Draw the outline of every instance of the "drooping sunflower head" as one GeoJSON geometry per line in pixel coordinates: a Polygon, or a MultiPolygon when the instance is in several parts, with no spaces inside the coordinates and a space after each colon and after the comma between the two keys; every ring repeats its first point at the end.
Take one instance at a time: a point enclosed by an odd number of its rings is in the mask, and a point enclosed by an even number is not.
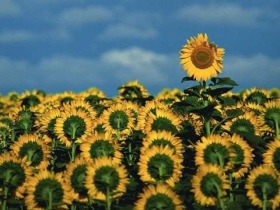
{"type": "Polygon", "coordinates": [[[230,153],[229,148],[229,142],[228,138],[218,135],[214,134],[207,137],[202,137],[201,141],[197,142],[195,149],[196,150],[195,161],[196,165],[211,164],[216,165],[222,167],[226,167],[229,162],[230,153]]]}
{"type": "Polygon", "coordinates": [[[232,176],[232,177],[237,179],[243,177],[249,170],[251,162],[252,163],[254,155],[252,152],[253,152],[253,150],[243,138],[236,134],[234,134],[229,140],[230,161],[230,165],[231,165],[230,169],[232,176]]]}
{"type": "Polygon", "coordinates": [[[235,118],[230,121],[226,122],[226,124],[222,126],[225,130],[232,134],[236,133],[237,134],[244,137],[244,134],[249,133],[247,134],[258,135],[260,134],[260,127],[257,118],[256,114],[253,112],[245,112],[244,114],[235,118]]]}
{"type": "Polygon", "coordinates": [[[262,113],[260,114],[258,119],[260,124],[262,125],[262,130],[266,132],[270,132],[274,134],[276,136],[280,136],[280,100],[273,100],[265,103],[264,104],[264,109],[262,113]]]}
{"type": "Polygon", "coordinates": [[[20,136],[19,136],[18,140],[12,145],[11,144],[11,149],[16,156],[18,156],[18,158],[23,159],[33,167],[37,168],[38,169],[42,169],[47,168],[47,167],[49,163],[50,151],[50,147],[46,145],[40,137],[36,134],[24,134],[20,136]]]}
{"type": "Polygon", "coordinates": [[[248,89],[244,91],[241,95],[244,103],[253,103],[257,104],[262,105],[270,99],[270,94],[268,90],[264,89],[257,88],[253,87],[255,88],[248,89]]]}
{"type": "Polygon", "coordinates": [[[87,170],[87,177],[86,175],[85,185],[88,190],[88,194],[94,199],[102,201],[106,201],[106,196],[110,196],[112,200],[113,199],[117,198],[123,195],[126,191],[126,186],[129,182],[128,173],[124,165],[114,161],[111,157],[101,157],[96,159],[88,165],[87,170]]]}
{"type": "Polygon", "coordinates": [[[135,204],[134,208],[135,210],[152,209],[161,209],[176,210],[180,210],[184,209],[183,203],[182,202],[180,198],[174,191],[170,186],[163,184],[159,183],[156,185],[149,185],[145,188],[144,188],[143,192],[139,194],[139,197],[135,204]]]}
{"type": "Polygon", "coordinates": [[[103,119],[105,131],[106,131],[115,135],[116,135],[117,139],[122,140],[124,136],[126,136],[130,134],[133,128],[134,123],[134,119],[131,110],[126,107],[123,103],[116,103],[103,112],[101,118],[103,119]]]}
{"type": "Polygon", "coordinates": [[[175,135],[168,131],[152,131],[148,133],[147,134],[143,140],[143,145],[141,149],[141,153],[144,154],[147,148],[151,148],[154,146],[164,146],[162,147],[168,146],[171,148],[173,148],[175,153],[180,154],[182,154],[184,150],[183,146],[182,141],[181,139],[175,136],[175,135]]]}
{"type": "Polygon", "coordinates": [[[134,81],[130,81],[124,84],[118,88],[119,95],[123,98],[133,100],[131,99],[138,98],[146,98],[150,95],[149,94],[147,90],[144,86],[144,85],[139,83],[138,80],[132,80],[134,81]]]}
{"type": "Polygon", "coordinates": [[[181,118],[175,113],[170,110],[166,110],[156,109],[154,114],[153,112],[148,113],[145,126],[144,132],[147,133],[151,131],[164,131],[162,130],[168,131],[174,134],[178,132],[180,130],[181,126],[181,118]]]}
{"type": "Polygon", "coordinates": [[[164,146],[154,146],[153,148],[147,149],[145,153],[141,155],[138,163],[139,167],[139,171],[140,179],[145,182],[152,183],[166,183],[173,187],[175,183],[179,181],[181,177],[183,165],[182,167],[183,156],[179,154],[175,154],[173,149],[168,146],[162,147],[164,146]]]}
{"type": "Polygon", "coordinates": [[[26,91],[19,96],[20,104],[23,108],[24,107],[28,108],[36,106],[41,103],[44,99],[45,94],[43,92],[37,91],[33,90],[35,91],[29,92],[31,91],[26,91]]]}
{"type": "Polygon", "coordinates": [[[247,191],[247,195],[253,205],[258,206],[261,208],[269,202],[272,208],[273,209],[275,209],[279,206],[280,202],[279,203],[280,197],[280,181],[278,176],[277,175],[275,170],[271,167],[267,165],[260,165],[255,168],[251,170],[246,182],[245,187],[247,191]]]}
{"type": "Polygon", "coordinates": [[[118,142],[113,139],[112,135],[107,132],[103,133],[98,133],[96,132],[89,136],[88,136],[86,141],[82,143],[80,147],[81,153],[82,156],[87,160],[92,160],[104,156],[111,157],[116,161],[121,161],[122,157],[122,153],[120,151],[120,147],[118,142]]]}
{"type": "Polygon", "coordinates": [[[82,156],[78,156],[75,160],[74,162],[70,162],[67,166],[65,173],[64,171],[64,176],[65,184],[69,186],[72,191],[73,198],[77,200],[79,202],[84,202],[88,201],[87,192],[87,190],[85,186],[85,178],[87,174],[87,167],[88,161],[85,160],[82,156]]]}
{"type": "Polygon", "coordinates": [[[180,52],[181,63],[183,66],[183,70],[187,72],[189,76],[194,78],[195,80],[199,81],[203,80],[204,82],[212,77],[216,77],[222,70],[223,66],[222,62],[223,60],[224,48],[219,48],[213,43],[209,42],[207,34],[202,34],[198,33],[197,37],[192,37],[188,40],[186,45],[184,45],[180,52]]]}
{"type": "Polygon", "coordinates": [[[58,173],[54,174],[46,170],[42,170],[32,176],[29,176],[26,185],[26,190],[27,194],[25,197],[25,203],[28,210],[39,209],[58,209],[67,205],[65,204],[71,204],[74,198],[71,194],[71,190],[64,182],[62,177],[62,173],[58,173]]]}
{"type": "Polygon", "coordinates": [[[6,185],[10,187],[11,190],[15,191],[17,197],[23,197],[24,191],[25,191],[24,184],[26,181],[27,177],[31,175],[32,171],[30,167],[28,167],[22,159],[15,157],[14,153],[8,152],[10,153],[5,153],[0,155],[0,179],[1,183],[5,183],[6,185]]]}
{"type": "Polygon", "coordinates": [[[222,195],[227,195],[226,190],[230,187],[227,179],[222,168],[218,166],[209,164],[203,164],[198,168],[197,173],[193,176],[192,183],[192,190],[191,190],[194,194],[195,200],[203,206],[212,206],[216,205],[218,201],[218,197],[222,195]]]}
{"type": "Polygon", "coordinates": [[[275,139],[267,144],[267,148],[266,152],[263,153],[263,162],[268,165],[274,168],[280,176],[280,139],[275,139]]]}
{"type": "Polygon", "coordinates": [[[67,109],[61,112],[61,116],[60,117],[56,119],[55,128],[55,134],[58,136],[59,140],[67,146],[71,146],[73,142],[78,143],[80,143],[84,141],[87,136],[91,133],[92,125],[92,120],[89,114],[82,110],[78,110],[73,108],[71,109],[67,109]]]}

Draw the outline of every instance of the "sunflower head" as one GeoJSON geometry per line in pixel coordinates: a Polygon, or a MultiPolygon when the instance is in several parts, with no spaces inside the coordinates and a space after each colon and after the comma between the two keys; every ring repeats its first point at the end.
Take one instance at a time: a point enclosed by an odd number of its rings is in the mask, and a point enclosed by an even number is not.
{"type": "Polygon", "coordinates": [[[222,71],[223,65],[222,65],[224,50],[223,48],[219,48],[213,43],[209,42],[207,34],[198,34],[197,37],[192,37],[188,40],[186,45],[184,45],[180,52],[181,65],[183,65],[183,70],[187,72],[189,76],[194,78],[195,80],[199,81],[203,80],[204,82],[212,77],[215,77],[222,71]]]}

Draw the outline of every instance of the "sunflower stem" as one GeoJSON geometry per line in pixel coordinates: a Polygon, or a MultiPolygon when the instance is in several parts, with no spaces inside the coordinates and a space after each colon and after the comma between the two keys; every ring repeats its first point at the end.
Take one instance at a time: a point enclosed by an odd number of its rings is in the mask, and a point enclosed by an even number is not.
{"type": "Polygon", "coordinates": [[[265,184],[264,184],[261,189],[262,190],[263,198],[263,203],[262,210],[267,210],[267,189],[265,184]]]}
{"type": "Polygon", "coordinates": [[[229,193],[230,198],[230,201],[234,201],[234,194],[232,192],[232,182],[233,178],[232,177],[232,173],[229,173],[229,180],[230,190],[229,188],[230,192],[229,191],[230,195],[229,193]]]}
{"type": "Polygon", "coordinates": [[[132,149],[132,145],[130,141],[129,140],[128,147],[129,161],[129,165],[132,165],[133,164],[133,160],[132,149]]]}
{"type": "Polygon", "coordinates": [[[71,162],[74,162],[75,160],[75,156],[77,145],[78,144],[73,143],[71,149],[71,162]]]}
{"type": "Polygon", "coordinates": [[[109,186],[107,186],[106,189],[106,210],[111,210],[111,195],[109,186]]]}
{"type": "Polygon", "coordinates": [[[278,121],[278,120],[275,116],[274,120],[275,124],[275,128],[276,136],[277,139],[280,138],[280,131],[278,121]]]}
{"type": "Polygon", "coordinates": [[[11,174],[9,170],[7,173],[7,174],[6,178],[4,182],[4,187],[2,201],[2,210],[6,210],[7,208],[7,203],[9,188],[9,183],[11,178],[11,174]]]}
{"type": "Polygon", "coordinates": [[[53,209],[53,202],[52,204],[53,198],[52,192],[50,189],[48,192],[48,208],[46,209],[51,210],[53,209]]]}
{"type": "Polygon", "coordinates": [[[226,207],[223,200],[223,195],[219,185],[215,182],[214,183],[214,184],[218,192],[218,198],[220,206],[222,210],[226,210],[226,207]]]}
{"type": "Polygon", "coordinates": [[[71,138],[73,141],[76,137],[76,131],[77,129],[76,124],[71,124],[72,132],[71,138]]]}

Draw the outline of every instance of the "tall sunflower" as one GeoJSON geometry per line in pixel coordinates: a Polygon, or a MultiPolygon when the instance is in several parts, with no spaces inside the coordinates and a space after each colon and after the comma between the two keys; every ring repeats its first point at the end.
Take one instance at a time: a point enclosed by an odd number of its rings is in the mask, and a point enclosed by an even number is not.
{"type": "Polygon", "coordinates": [[[111,157],[116,161],[122,162],[121,161],[122,157],[122,153],[120,151],[120,147],[118,142],[114,139],[112,135],[107,132],[103,133],[99,133],[95,132],[94,133],[87,137],[86,141],[83,142],[80,147],[81,152],[81,156],[82,156],[87,160],[92,160],[104,156],[111,157]]]}
{"type": "Polygon", "coordinates": [[[267,144],[267,149],[263,154],[263,162],[268,165],[271,166],[277,171],[278,175],[280,175],[280,138],[272,141],[267,144]]]}
{"type": "Polygon", "coordinates": [[[223,137],[217,134],[214,134],[209,136],[201,138],[201,141],[198,141],[195,146],[196,153],[195,156],[195,161],[196,165],[200,165],[209,164],[217,165],[223,168],[228,166],[229,159],[230,155],[229,146],[229,140],[227,137],[223,137]]]}
{"type": "Polygon", "coordinates": [[[268,90],[264,89],[257,88],[253,87],[253,88],[245,90],[241,95],[242,97],[243,102],[248,103],[253,103],[257,104],[262,105],[270,99],[270,94],[268,90]]]}
{"type": "Polygon", "coordinates": [[[19,136],[18,140],[12,145],[11,144],[11,149],[15,155],[19,158],[23,159],[31,166],[37,169],[45,169],[48,167],[50,155],[50,147],[47,145],[45,143],[37,134],[24,134],[20,136],[19,136]]]}
{"type": "Polygon", "coordinates": [[[260,165],[250,171],[250,173],[246,181],[245,188],[247,191],[247,195],[251,201],[252,204],[261,208],[266,209],[268,208],[265,208],[271,205],[272,209],[277,209],[277,208],[280,204],[280,180],[276,173],[276,172],[271,166],[265,165],[260,165]]]}
{"type": "Polygon", "coordinates": [[[191,190],[194,194],[195,200],[203,206],[213,206],[217,204],[219,202],[220,205],[223,205],[223,197],[227,194],[226,190],[229,189],[230,186],[222,168],[218,166],[214,165],[204,164],[198,168],[197,173],[193,176],[192,183],[192,190],[191,190]]]}
{"type": "Polygon", "coordinates": [[[88,191],[88,193],[94,200],[105,201],[109,206],[113,200],[122,196],[126,191],[126,186],[129,182],[128,173],[125,167],[119,163],[114,161],[109,157],[99,157],[87,166],[87,175],[85,181],[85,186],[88,191]]]}
{"type": "Polygon", "coordinates": [[[182,154],[175,154],[173,149],[168,146],[163,147],[162,145],[158,146],[155,146],[151,148],[146,150],[140,157],[140,159],[138,163],[139,167],[139,172],[140,178],[143,182],[154,183],[166,183],[174,188],[175,183],[177,183],[180,179],[182,174],[183,164],[182,166],[183,158],[182,154]]]}
{"type": "Polygon", "coordinates": [[[73,197],[71,193],[71,189],[65,184],[62,177],[62,173],[57,173],[55,174],[46,170],[42,170],[38,173],[28,177],[26,184],[26,191],[27,195],[25,197],[25,203],[28,210],[32,210],[37,209],[37,210],[52,209],[68,209],[66,204],[72,204],[73,197]]]}
{"type": "Polygon", "coordinates": [[[144,188],[143,192],[139,194],[138,199],[135,203],[134,209],[137,210],[141,210],[160,209],[177,210],[181,210],[185,209],[182,202],[180,198],[174,191],[170,186],[160,183],[156,184],[158,185],[149,185],[145,188],[144,188]]]}
{"type": "Polygon", "coordinates": [[[208,40],[208,35],[199,33],[196,37],[192,37],[188,39],[186,45],[184,45],[180,52],[181,63],[183,66],[183,70],[187,72],[189,76],[194,78],[197,81],[206,81],[212,77],[216,77],[222,70],[223,66],[222,62],[223,60],[224,48],[216,48],[218,46],[208,40]]]}

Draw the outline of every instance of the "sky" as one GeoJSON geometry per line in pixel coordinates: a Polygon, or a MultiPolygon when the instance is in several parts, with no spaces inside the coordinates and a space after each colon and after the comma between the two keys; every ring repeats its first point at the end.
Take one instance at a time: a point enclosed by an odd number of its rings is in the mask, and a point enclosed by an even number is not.
{"type": "Polygon", "coordinates": [[[43,90],[47,93],[58,93],[66,91],[81,92],[93,87],[99,88],[108,96],[118,95],[117,88],[130,81],[136,80],[146,88],[150,94],[155,95],[165,88],[176,88],[183,89],[190,86],[188,82],[181,83],[182,78],[188,75],[182,69],[179,58],[179,52],[188,39],[200,33],[207,33],[210,41],[225,49],[223,72],[218,77],[229,77],[237,82],[238,86],[232,89],[238,91],[254,87],[270,89],[275,87],[279,89],[280,75],[280,0],[257,0],[251,1],[237,0],[233,1],[227,0],[177,0],[173,1],[169,0],[78,0],[0,0],[0,95],[5,95],[13,91],[21,93],[27,90],[43,90]]]}

